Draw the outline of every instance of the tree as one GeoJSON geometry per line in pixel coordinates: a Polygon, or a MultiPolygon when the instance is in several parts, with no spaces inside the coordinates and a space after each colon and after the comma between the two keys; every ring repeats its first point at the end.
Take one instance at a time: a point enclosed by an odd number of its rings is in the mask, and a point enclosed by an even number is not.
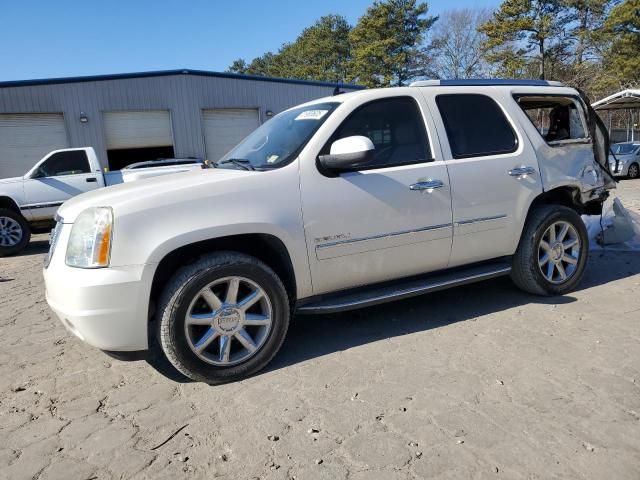
{"type": "Polygon", "coordinates": [[[601,53],[604,45],[598,32],[602,30],[605,19],[611,4],[611,0],[562,0],[561,6],[563,10],[562,18],[564,22],[565,40],[562,51],[552,58],[550,67],[552,78],[560,80],[569,85],[583,89],[591,90],[596,80],[602,74],[601,53]]]}
{"type": "Polygon", "coordinates": [[[227,70],[228,72],[242,74],[246,74],[248,69],[248,65],[246,61],[244,59],[240,58],[235,60],[234,60],[227,70]]]}
{"type": "Polygon", "coordinates": [[[574,57],[574,64],[578,65],[591,60],[598,60],[598,43],[597,32],[602,28],[612,0],[563,0],[563,6],[568,9],[568,14],[565,18],[568,24],[568,38],[575,44],[574,57]]]}
{"type": "Polygon", "coordinates": [[[249,64],[243,59],[236,59],[227,70],[227,72],[261,76],[278,76],[277,73],[278,69],[276,63],[276,55],[271,52],[268,52],[263,55],[252,60],[249,64]]]}
{"type": "Polygon", "coordinates": [[[487,37],[477,29],[491,18],[491,11],[487,9],[455,9],[444,12],[434,26],[429,47],[429,52],[431,56],[431,70],[433,75],[438,78],[479,78],[487,75],[488,66],[484,58],[485,51],[484,44],[487,37]]]}
{"type": "Polygon", "coordinates": [[[428,3],[419,3],[415,0],[384,0],[374,2],[360,19],[349,35],[351,47],[351,60],[349,68],[349,80],[371,87],[402,85],[414,78],[423,76],[428,72],[426,51],[421,45],[426,34],[438,17],[426,17],[428,10],[428,3]]]}
{"type": "Polygon", "coordinates": [[[328,15],[320,18],[313,26],[306,28],[296,40],[281,51],[282,59],[288,66],[291,76],[302,79],[341,82],[346,80],[348,63],[350,58],[350,46],[348,36],[351,28],[346,19],[339,15],[328,15]]]}
{"type": "Polygon", "coordinates": [[[618,88],[629,85],[638,86],[640,82],[640,0],[626,0],[612,8],[604,26],[603,34],[609,45],[604,54],[604,67],[609,76],[610,82],[618,88]]]}
{"type": "Polygon", "coordinates": [[[563,35],[563,27],[566,20],[562,16],[563,10],[559,0],[505,0],[494,14],[491,20],[481,26],[480,31],[487,35],[485,46],[488,50],[487,60],[498,64],[499,72],[510,74],[524,70],[532,55],[535,54],[539,78],[545,79],[545,67],[551,55],[563,52],[566,44],[563,35]]]}
{"type": "Polygon", "coordinates": [[[350,55],[350,49],[348,37],[351,28],[346,19],[338,15],[329,15],[321,17],[314,25],[304,29],[294,42],[283,44],[276,54],[269,52],[252,60],[249,64],[243,59],[235,60],[229,68],[229,72],[267,76],[294,78],[308,80],[321,80],[339,82],[346,80],[347,68],[350,55]]]}

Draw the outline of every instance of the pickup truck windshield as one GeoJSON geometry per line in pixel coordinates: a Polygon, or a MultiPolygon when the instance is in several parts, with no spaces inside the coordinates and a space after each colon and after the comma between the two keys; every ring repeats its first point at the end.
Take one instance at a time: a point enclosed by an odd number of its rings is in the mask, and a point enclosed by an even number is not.
{"type": "Polygon", "coordinates": [[[221,168],[241,168],[236,164],[243,162],[250,164],[255,170],[279,168],[291,162],[296,157],[312,136],[331,114],[340,103],[322,103],[292,109],[277,115],[263,124],[217,162],[216,167],[221,168]],[[226,162],[224,160],[235,160],[226,162]]]}

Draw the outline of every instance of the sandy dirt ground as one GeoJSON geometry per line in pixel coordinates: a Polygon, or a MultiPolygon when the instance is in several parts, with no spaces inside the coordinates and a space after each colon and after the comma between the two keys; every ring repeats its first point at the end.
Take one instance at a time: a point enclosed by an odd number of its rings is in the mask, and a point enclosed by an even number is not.
{"type": "MultiPolygon", "coordinates": [[[[217,387],[187,382],[164,364],[116,361],[69,335],[45,304],[41,271],[47,236],[39,235],[23,255],[0,260],[0,479],[109,479],[122,478],[329,479],[484,478],[531,479],[573,478],[638,480],[640,473],[640,254],[609,251],[593,253],[580,290],[563,297],[541,298],[521,293],[505,278],[347,314],[296,318],[282,350],[268,370],[246,381],[217,387]]],[[[640,213],[640,181],[623,181],[617,193],[627,207],[640,213]]]]}

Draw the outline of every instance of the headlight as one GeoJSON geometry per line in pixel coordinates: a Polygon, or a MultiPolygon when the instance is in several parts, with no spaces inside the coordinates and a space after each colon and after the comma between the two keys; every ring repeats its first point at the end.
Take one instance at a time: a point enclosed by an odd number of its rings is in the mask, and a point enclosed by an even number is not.
{"type": "Polygon", "coordinates": [[[66,264],[71,267],[88,268],[100,268],[109,266],[113,226],[113,213],[111,207],[96,207],[84,210],[77,218],[73,225],[67,246],[66,257],[66,264]]]}
{"type": "Polygon", "coordinates": [[[55,250],[60,233],[63,227],[64,222],[62,218],[59,218],[56,214],[56,223],[55,228],[51,231],[49,241],[50,247],[47,255],[44,261],[44,268],[48,268],[49,264],[50,264],[51,258],[55,250]]]}

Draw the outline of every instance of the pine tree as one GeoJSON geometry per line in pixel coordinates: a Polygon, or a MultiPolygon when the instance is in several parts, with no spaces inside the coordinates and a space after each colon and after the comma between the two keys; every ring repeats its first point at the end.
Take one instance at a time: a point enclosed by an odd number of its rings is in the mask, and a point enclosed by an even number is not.
{"type": "Polygon", "coordinates": [[[612,9],[604,25],[603,34],[605,41],[608,41],[609,47],[604,54],[604,68],[610,79],[610,83],[615,84],[617,88],[631,86],[640,87],[640,0],[625,0],[612,9]]]}
{"type": "Polygon", "coordinates": [[[249,64],[243,59],[235,60],[229,68],[228,72],[309,80],[319,80],[340,82],[346,79],[350,50],[348,36],[351,28],[346,19],[338,15],[328,15],[320,18],[314,25],[304,29],[295,41],[283,45],[276,54],[269,52],[252,60],[249,64]]]}
{"type": "Polygon", "coordinates": [[[374,2],[360,19],[349,35],[351,47],[350,80],[371,87],[402,85],[414,78],[425,75],[428,71],[428,65],[426,52],[422,45],[425,34],[437,19],[437,17],[427,17],[428,7],[427,3],[418,3],[414,0],[385,0],[374,2]]]}
{"type": "Polygon", "coordinates": [[[558,54],[564,50],[566,41],[563,37],[563,26],[566,20],[562,17],[563,9],[559,0],[505,0],[490,20],[481,27],[480,31],[487,35],[486,47],[489,51],[487,58],[490,62],[498,64],[500,74],[517,75],[525,70],[533,55],[538,67],[538,78],[545,79],[545,68],[551,55],[558,54]]]}

